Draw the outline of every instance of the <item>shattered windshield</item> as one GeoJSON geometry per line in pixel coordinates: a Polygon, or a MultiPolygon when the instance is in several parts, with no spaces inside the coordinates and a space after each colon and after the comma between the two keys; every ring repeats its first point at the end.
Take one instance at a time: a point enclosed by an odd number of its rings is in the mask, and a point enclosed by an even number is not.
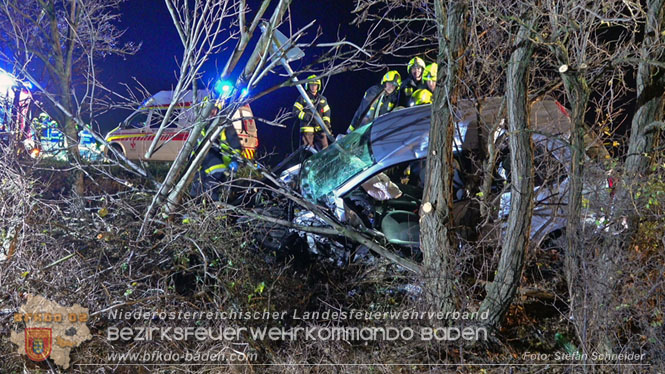
{"type": "Polygon", "coordinates": [[[369,143],[371,123],[349,134],[323,151],[310,157],[304,164],[301,182],[301,190],[304,197],[312,202],[316,202],[355,175],[373,165],[374,159],[370,152],[369,143]]]}

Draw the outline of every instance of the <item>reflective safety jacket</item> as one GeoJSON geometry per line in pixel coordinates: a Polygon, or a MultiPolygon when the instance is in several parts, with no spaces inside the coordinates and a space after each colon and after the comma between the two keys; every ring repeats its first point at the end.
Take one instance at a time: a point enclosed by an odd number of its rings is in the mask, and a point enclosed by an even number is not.
{"type": "MultiPolygon", "coordinates": [[[[213,146],[204,159],[201,168],[204,173],[211,176],[226,172],[229,168],[234,169],[233,164],[235,160],[240,158],[242,149],[238,135],[234,127],[232,126],[227,126],[220,132],[219,147],[213,146]]],[[[205,137],[205,128],[202,132],[202,138],[205,137]]],[[[235,162],[235,167],[237,167],[237,162],[235,162]]]]}
{"type": "Polygon", "coordinates": [[[39,135],[44,129],[58,129],[58,123],[45,113],[41,113],[38,117],[33,118],[32,125],[39,135]]]}
{"type": "Polygon", "coordinates": [[[370,122],[382,115],[391,111],[397,104],[399,95],[397,89],[390,95],[386,94],[382,85],[376,85],[369,88],[365,93],[360,105],[356,111],[347,132],[350,132],[361,126],[370,122]]]}
{"type": "MultiPolygon", "coordinates": [[[[308,133],[321,132],[323,130],[315,120],[303,97],[299,97],[293,105],[293,115],[299,119],[301,133],[308,133]]],[[[314,106],[322,118],[329,132],[330,132],[331,112],[327,99],[322,95],[318,94],[314,97],[309,91],[307,93],[314,106]]]]}
{"type": "Polygon", "coordinates": [[[412,95],[414,92],[420,89],[428,89],[426,84],[421,78],[420,82],[415,81],[411,75],[403,81],[400,91],[399,104],[401,106],[408,106],[412,95]]]}

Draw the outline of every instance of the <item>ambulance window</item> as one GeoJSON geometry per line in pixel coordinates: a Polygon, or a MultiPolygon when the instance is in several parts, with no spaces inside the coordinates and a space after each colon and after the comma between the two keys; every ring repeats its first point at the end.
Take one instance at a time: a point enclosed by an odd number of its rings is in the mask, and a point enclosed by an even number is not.
{"type": "Polygon", "coordinates": [[[192,107],[185,110],[180,110],[180,114],[179,114],[177,123],[179,127],[186,127],[191,125],[195,122],[197,117],[198,111],[196,107],[192,107]]]}
{"type": "Polygon", "coordinates": [[[147,120],[147,112],[137,112],[127,120],[126,119],[125,126],[127,128],[140,128],[144,127],[147,120]]]}
{"type": "MultiPolygon", "coordinates": [[[[153,129],[158,129],[162,122],[166,113],[166,110],[154,110],[151,119],[151,123],[150,127],[153,129]]],[[[178,122],[182,114],[181,110],[175,109],[169,119],[168,125],[165,127],[170,128],[175,128],[179,127],[178,122]]]]}

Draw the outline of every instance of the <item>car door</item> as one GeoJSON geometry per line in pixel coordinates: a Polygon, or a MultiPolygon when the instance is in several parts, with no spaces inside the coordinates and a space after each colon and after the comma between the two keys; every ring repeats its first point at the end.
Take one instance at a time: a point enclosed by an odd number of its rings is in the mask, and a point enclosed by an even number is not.
{"type": "Polygon", "coordinates": [[[142,138],[146,136],[145,131],[146,124],[149,118],[149,111],[142,110],[138,110],[131,114],[117,129],[113,130],[107,135],[106,139],[112,147],[120,147],[124,153],[125,157],[131,160],[136,160],[141,159],[143,154],[142,151],[143,147],[142,138]]]}
{"type": "MultiPolygon", "coordinates": [[[[186,117],[189,111],[185,111],[181,109],[175,109],[169,119],[167,126],[160,136],[150,160],[155,161],[174,161],[178,153],[182,147],[189,134],[181,125],[190,121],[186,117]]],[[[143,153],[147,152],[157,133],[163,121],[166,110],[156,108],[151,110],[150,125],[146,130],[147,136],[142,140],[143,153]]]]}

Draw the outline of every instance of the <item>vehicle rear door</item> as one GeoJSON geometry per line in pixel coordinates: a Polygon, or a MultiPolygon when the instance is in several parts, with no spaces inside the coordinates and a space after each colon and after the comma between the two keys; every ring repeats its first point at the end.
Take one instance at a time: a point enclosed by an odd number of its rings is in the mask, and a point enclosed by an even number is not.
{"type": "Polygon", "coordinates": [[[250,160],[254,158],[259,144],[258,133],[252,111],[249,105],[246,105],[239,108],[233,116],[233,124],[239,137],[240,143],[243,149],[242,152],[245,157],[250,160]]]}

